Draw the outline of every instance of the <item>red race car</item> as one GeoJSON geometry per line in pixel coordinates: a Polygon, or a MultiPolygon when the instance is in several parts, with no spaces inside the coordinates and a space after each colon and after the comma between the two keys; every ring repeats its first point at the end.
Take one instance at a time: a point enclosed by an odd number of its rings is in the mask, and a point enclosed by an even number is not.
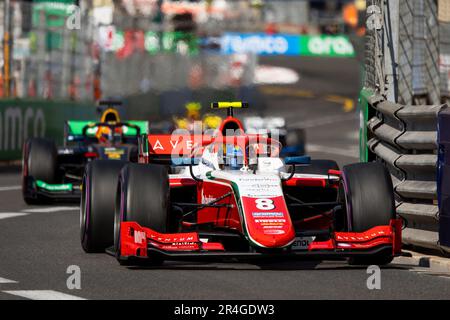
{"type": "Polygon", "coordinates": [[[344,166],[341,171],[333,160],[312,160],[307,156],[280,158],[281,144],[273,138],[243,133],[241,122],[232,116],[233,107],[246,107],[245,103],[215,103],[212,107],[228,109],[228,116],[213,135],[174,134],[170,135],[143,135],[139,144],[139,163],[125,163],[118,161],[94,161],[88,165],[84,175],[81,205],[81,243],[85,252],[110,252],[123,264],[132,264],[144,261],[156,264],[166,260],[181,260],[239,258],[244,259],[298,257],[309,259],[347,259],[354,264],[387,264],[397,255],[401,255],[401,236],[402,222],[396,215],[392,183],[389,173],[381,163],[360,163],[344,166]]]}

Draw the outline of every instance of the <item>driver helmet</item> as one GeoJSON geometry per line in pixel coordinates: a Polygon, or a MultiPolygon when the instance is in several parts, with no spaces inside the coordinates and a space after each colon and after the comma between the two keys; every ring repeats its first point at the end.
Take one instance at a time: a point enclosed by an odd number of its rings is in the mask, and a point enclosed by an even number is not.
{"type": "Polygon", "coordinates": [[[241,169],[244,164],[244,155],[242,149],[238,145],[232,144],[226,144],[225,146],[225,150],[224,163],[225,167],[230,169],[233,170],[237,170],[241,169]]]}
{"type": "MultiPolygon", "coordinates": [[[[99,140],[104,142],[109,141],[114,141],[114,137],[117,135],[121,135],[122,133],[122,128],[116,127],[114,131],[109,127],[107,126],[99,126],[97,132],[97,137],[99,140]]],[[[112,108],[107,108],[103,113],[101,118],[101,122],[103,123],[107,123],[113,125],[120,123],[120,117],[118,111],[112,108]]]]}

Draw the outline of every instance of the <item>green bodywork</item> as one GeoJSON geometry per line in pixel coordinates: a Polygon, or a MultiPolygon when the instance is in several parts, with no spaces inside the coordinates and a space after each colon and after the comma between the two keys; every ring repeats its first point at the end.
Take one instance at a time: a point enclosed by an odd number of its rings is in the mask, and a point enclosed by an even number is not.
{"type": "MultiPolygon", "coordinates": [[[[78,120],[73,121],[67,121],[68,131],[68,135],[77,136],[81,136],[83,133],[83,129],[87,126],[92,126],[91,128],[87,129],[86,134],[93,137],[97,133],[97,128],[94,124],[98,122],[91,120],[83,121],[76,121],[78,120]]],[[[140,128],[140,134],[147,134],[149,130],[149,125],[148,121],[127,121],[125,122],[136,126],[140,128]]],[[[137,136],[137,130],[132,127],[124,126],[123,131],[125,136],[137,136]]]]}
{"type": "Polygon", "coordinates": [[[49,184],[40,180],[37,180],[36,183],[37,187],[44,189],[48,191],[67,191],[69,192],[73,190],[73,184],[49,184]]]}

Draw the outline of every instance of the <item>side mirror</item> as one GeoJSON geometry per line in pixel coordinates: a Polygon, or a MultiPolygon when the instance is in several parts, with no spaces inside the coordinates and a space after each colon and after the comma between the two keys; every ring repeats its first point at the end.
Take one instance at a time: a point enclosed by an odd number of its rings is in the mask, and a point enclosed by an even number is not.
{"type": "Polygon", "coordinates": [[[288,165],[307,165],[311,163],[311,157],[309,156],[295,156],[293,157],[286,157],[284,160],[285,164],[288,165]]]}
{"type": "Polygon", "coordinates": [[[188,157],[180,157],[176,158],[172,158],[172,166],[187,166],[198,165],[200,162],[200,158],[188,157]]]}
{"type": "Polygon", "coordinates": [[[284,159],[285,165],[289,165],[291,166],[291,170],[290,174],[287,178],[281,179],[284,181],[290,180],[294,175],[295,173],[295,166],[298,165],[309,165],[311,162],[311,157],[309,156],[296,156],[292,157],[287,157],[284,159]]]}

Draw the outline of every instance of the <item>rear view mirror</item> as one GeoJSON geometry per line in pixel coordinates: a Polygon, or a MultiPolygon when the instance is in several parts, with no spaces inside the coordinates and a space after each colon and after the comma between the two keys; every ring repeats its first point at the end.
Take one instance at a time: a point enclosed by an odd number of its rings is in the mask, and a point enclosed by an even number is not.
{"type": "Polygon", "coordinates": [[[200,162],[200,158],[190,157],[175,157],[171,159],[172,161],[172,166],[187,166],[198,165],[200,162]]]}

